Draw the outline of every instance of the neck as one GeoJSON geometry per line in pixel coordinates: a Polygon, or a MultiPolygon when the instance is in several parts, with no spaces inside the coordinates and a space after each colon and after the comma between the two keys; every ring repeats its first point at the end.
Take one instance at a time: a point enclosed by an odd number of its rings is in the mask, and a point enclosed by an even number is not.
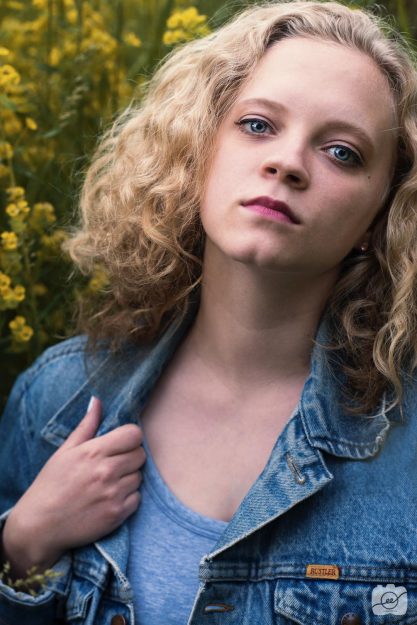
{"type": "Polygon", "coordinates": [[[316,277],[295,274],[267,271],[227,258],[211,246],[205,252],[200,308],[187,342],[204,367],[219,378],[227,379],[235,389],[265,389],[278,380],[289,382],[304,379],[309,370],[313,341],[325,304],[336,278],[335,272],[316,277]]]}

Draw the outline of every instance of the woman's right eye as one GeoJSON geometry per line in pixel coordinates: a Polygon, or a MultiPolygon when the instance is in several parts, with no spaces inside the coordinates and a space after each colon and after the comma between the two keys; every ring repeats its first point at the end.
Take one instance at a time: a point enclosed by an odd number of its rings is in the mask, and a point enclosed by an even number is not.
{"type": "Polygon", "coordinates": [[[261,135],[266,133],[261,131],[263,127],[271,128],[270,124],[263,120],[259,118],[250,118],[246,119],[243,119],[237,122],[234,122],[235,124],[243,133],[251,135],[261,135]],[[247,125],[250,124],[251,130],[248,130],[247,125]],[[256,130],[253,129],[256,128],[256,130]]]}

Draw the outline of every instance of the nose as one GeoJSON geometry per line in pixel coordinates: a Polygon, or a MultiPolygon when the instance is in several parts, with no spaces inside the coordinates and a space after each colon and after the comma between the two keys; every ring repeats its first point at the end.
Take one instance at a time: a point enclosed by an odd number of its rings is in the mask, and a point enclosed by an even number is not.
{"type": "Polygon", "coordinates": [[[299,190],[307,188],[310,182],[310,175],[306,164],[305,149],[301,142],[295,140],[281,141],[274,144],[273,151],[266,156],[262,164],[262,172],[264,176],[276,178],[281,182],[299,190]]]}

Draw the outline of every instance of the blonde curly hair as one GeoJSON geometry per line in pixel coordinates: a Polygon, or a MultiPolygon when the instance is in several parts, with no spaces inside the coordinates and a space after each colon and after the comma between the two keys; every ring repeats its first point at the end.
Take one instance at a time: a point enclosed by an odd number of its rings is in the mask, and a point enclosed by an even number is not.
{"type": "Polygon", "coordinates": [[[399,140],[396,166],[388,198],[373,224],[370,252],[350,254],[343,262],[341,273],[327,306],[333,338],[329,347],[342,364],[353,411],[367,413],[376,407],[385,391],[392,392],[394,406],[402,397],[401,371],[412,371],[416,365],[417,293],[417,74],[411,50],[386,19],[333,2],[306,1],[266,2],[248,7],[226,24],[209,35],[177,47],[160,63],[138,102],[131,104],[105,133],[87,171],[80,199],[80,224],[72,229],[64,247],[82,273],[88,275],[98,263],[108,274],[109,286],[98,298],[82,299],[77,313],[77,332],[87,333],[92,350],[100,339],[109,340],[111,349],[119,349],[124,342],[142,343],[158,337],[173,318],[184,314],[201,281],[204,234],[199,216],[200,199],[218,127],[233,105],[240,91],[269,46],[287,37],[305,36],[339,43],[359,50],[370,56],[388,79],[397,110],[399,140]]]}

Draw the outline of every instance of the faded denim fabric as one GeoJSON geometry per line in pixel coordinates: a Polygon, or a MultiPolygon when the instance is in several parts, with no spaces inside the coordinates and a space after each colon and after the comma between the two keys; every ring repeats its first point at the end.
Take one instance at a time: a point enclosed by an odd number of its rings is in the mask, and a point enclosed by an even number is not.
{"type": "MultiPolygon", "coordinates": [[[[328,364],[325,351],[316,345],[312,357],[311,372],[296,410],[277,440],[265,468],[254,483],[211,553],[206,554],[199,565],[200,584],[187,625],[345,625],[352,623],[417,625],[417,443],[416,382],[407,381],[403,411],[386,411],[384,401],[375,416],[350,416],[340,407],[338,382],[328,364]]],[[[173,324],[156,344],[114,355],[103,349],[94,360],[84,357],[85,337],[75,337],[46,350],[36,362],[17,379],[0,425],[0,523],[4,522],[12,508],[45,463],[83,418],[92,393],[103,401],[103,418],[98,435],[129,422],[136,422],[154,384],[194,318],[191,313],[182,323],[173,324]]],[[[72,550],[55,565],[64,575],[50,584],[51,588],[34,598],[0,584],[0,625],[53,625],[62,617],[71,625],[111,625],[113,617],[120,614],[128,625],[134,625],[132,589],[126,575],[129,545],[128,520],[114,532],[86,547],[72,550]]],[[[325,336],[325,323],[321,324],[318,340],[325,336]]],[[[177,570],[181,575],[181,558],[177,570]]]]}

